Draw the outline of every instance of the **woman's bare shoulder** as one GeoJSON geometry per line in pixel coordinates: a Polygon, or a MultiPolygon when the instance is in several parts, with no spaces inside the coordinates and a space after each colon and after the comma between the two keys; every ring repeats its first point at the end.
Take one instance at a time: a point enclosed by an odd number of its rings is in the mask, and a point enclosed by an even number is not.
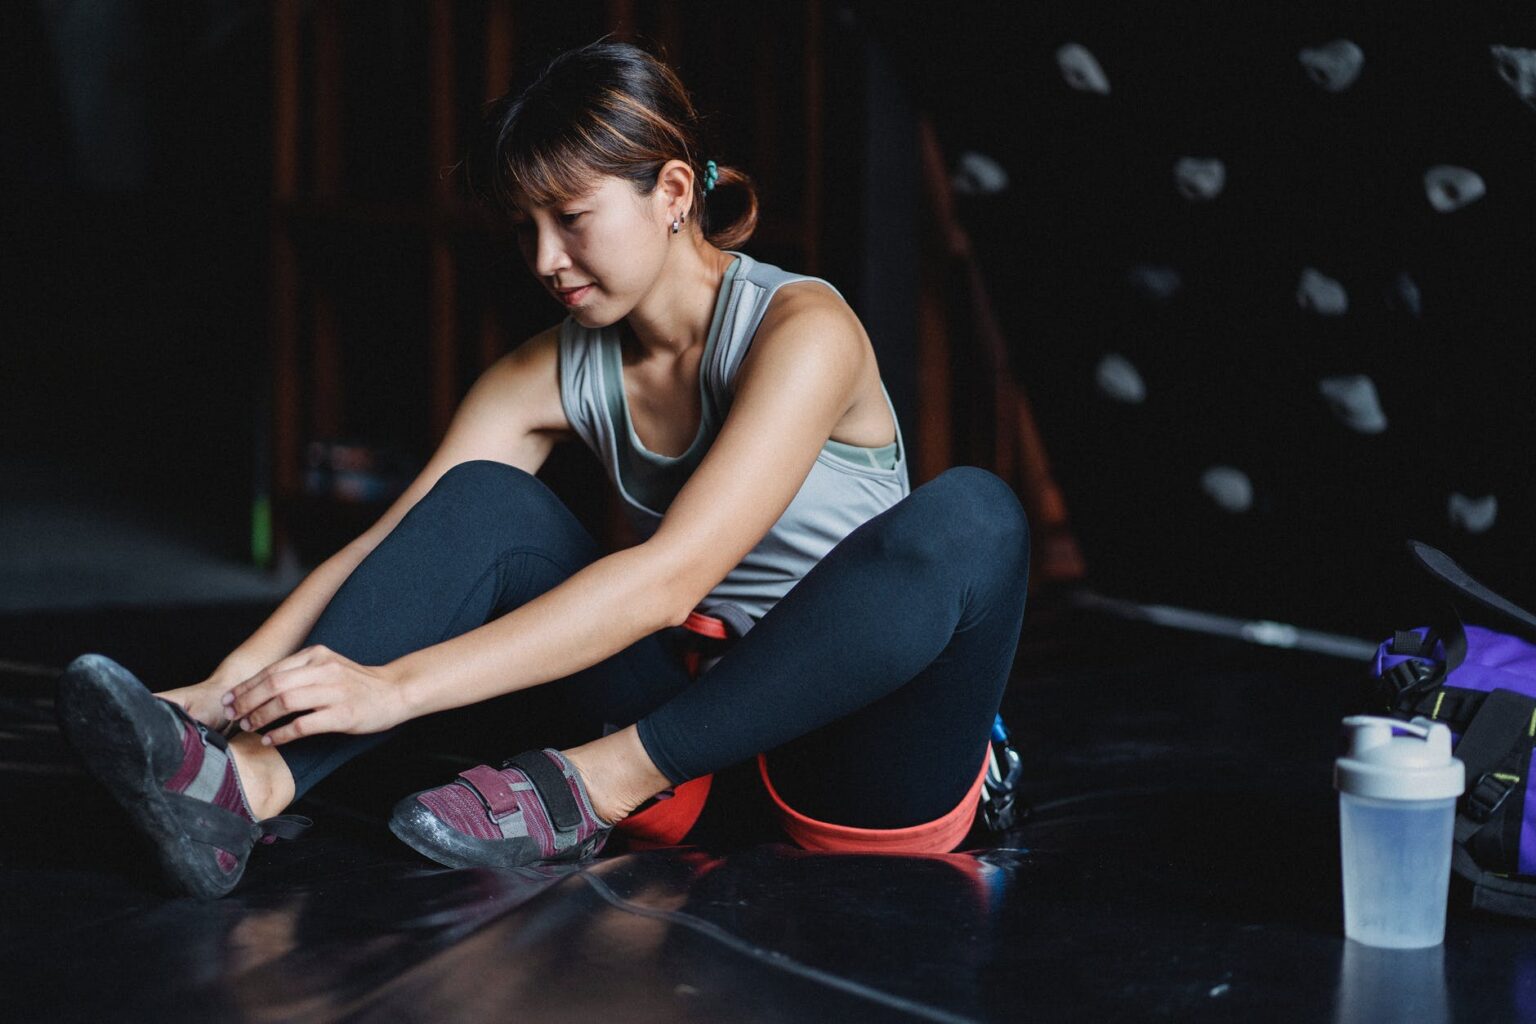
{"type": "Polygon", "coordinates": [[[561,324],[556,324],[532,336],[499,358],[486,372],[499,397],[504,397],[509,409],[516,409],[524,429],[554,435],[558,440],[575,437],[561,402],[558,359],[561,324]]]}
{"type": "Polygon", "coordinates": [[[842,296],[822,281],[808,279],[789,282],[778,287],[769,301],[758,329],[757,338],[771,337],[786,331],[813,327],[825,337],[835,334],[839,342],[860,348],[870,349],[870,341],[858,316],[842,296]]]}

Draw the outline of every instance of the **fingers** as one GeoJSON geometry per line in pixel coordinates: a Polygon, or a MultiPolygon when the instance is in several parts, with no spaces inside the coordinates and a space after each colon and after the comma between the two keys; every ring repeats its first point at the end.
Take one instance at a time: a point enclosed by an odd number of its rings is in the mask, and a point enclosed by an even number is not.
{"type": "Polygon", "coordinates": [[[341,709],[333,706],[300,716],[287,724],[264,735],[261,741],[263,745],[274,746],[283,744],[302,737],[319,733],[344,731],[344,724],[341,709]]]}
{"type": "Polygon", "coordinates": [[[249,679],[234,686],[222,699],[226,712],[232,719],[240,719],[287,687],[303,683],[287,676],[295,670],[337,659],[339,657],[322,645],[315,645],[301,650],[268,666],[249,679]]]}
{"type": "Polygon", "coordinates": [[[289,715],[315,711],[335,705],[342,697],[342,689],[334,684],[318,683],[286,688],[241,719],[241,728],[250,731],[257,731],[289,715]]]}

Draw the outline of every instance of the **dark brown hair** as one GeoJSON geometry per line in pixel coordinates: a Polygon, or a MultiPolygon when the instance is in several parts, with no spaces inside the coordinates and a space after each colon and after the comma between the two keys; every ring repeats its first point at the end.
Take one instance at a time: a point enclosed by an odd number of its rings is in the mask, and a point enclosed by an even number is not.
{"type": "Polygon", "coordinates": [[[722,248],[734,248],[750,238],[758,221],[756,186],[746,173],[717,161],[716,191],[705,191],[705,163],[710,154],[701,151],[701,119],[680,79],[665,63],[635,45],[601,41],[558,54],[527,85],[491,102],[466,163],[466,179],[473,194],[495,210],[510,215],[516,208],[516,196],[541,206],[570,201],[588,193],[600,174],[628,179],[642,197],[654,192],[662,165],[673,158],[687,162],[695,175],[693,213],[706,240],[722,248]],[[730,185],[739,190],[741,211],[732,223],[712,230],[707,199],[730,185]]]}

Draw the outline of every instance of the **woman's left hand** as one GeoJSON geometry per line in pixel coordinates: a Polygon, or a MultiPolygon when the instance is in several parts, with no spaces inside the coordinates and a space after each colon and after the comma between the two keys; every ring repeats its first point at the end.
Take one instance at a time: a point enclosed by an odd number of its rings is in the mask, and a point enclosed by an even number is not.
{"type": "Polygon", "coordinates": [[[362,666],[323,646],[312,645],[272,664],[230,690],[226,698],[226,713],[251,732],[298,712],[298,717],[263,736],[262,743],[275,746],[305,736],[330,732],[366,734],[384,731],[408,720],[398,684],[386,667],[362,666]]]}

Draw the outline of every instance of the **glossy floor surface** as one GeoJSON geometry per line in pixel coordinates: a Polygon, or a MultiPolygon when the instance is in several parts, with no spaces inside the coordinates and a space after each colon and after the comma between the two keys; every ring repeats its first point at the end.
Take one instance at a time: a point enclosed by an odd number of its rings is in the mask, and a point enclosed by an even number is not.
{"type": "MultiPolygon", "coordinates": [[[[1329,779],[1339,717],[1362,706],[1361,667],[1347,661],[1265,649],[1041,606],[1033,610],[1005,711],[1026,759],[1033,816],[1006,836],[974,832],[960,853],[930,857],[811,855],[756,829],[749,814],[716,815],[685,848],[607,854],[582,870],[445,870],[420,859],[383,828],[388,805],[418,776],[443,777],[452,755],[429,747],[352,763],[296,807],[317,822],[301,841],[257,847],[246,878],[229,898],[208,904],[163,896],[123,821],[62,748],[51,717],[52,674],[72,651],[103,650],[150,679],[246,627],[239,615],[202,610],[91,617],[0,622],[0,882],[0,978],[5,1020],[83,1020],[978,1021],[1029,1020],[1511,1020],[1536,1003],[1536,928],[1455,909],[1444,947],[1417,953],[1381,954],[1342,940],[1335,799],[1329,779]]],[[[727,773],[723,780],[751,800],[746,774],[727,773]]]]}

